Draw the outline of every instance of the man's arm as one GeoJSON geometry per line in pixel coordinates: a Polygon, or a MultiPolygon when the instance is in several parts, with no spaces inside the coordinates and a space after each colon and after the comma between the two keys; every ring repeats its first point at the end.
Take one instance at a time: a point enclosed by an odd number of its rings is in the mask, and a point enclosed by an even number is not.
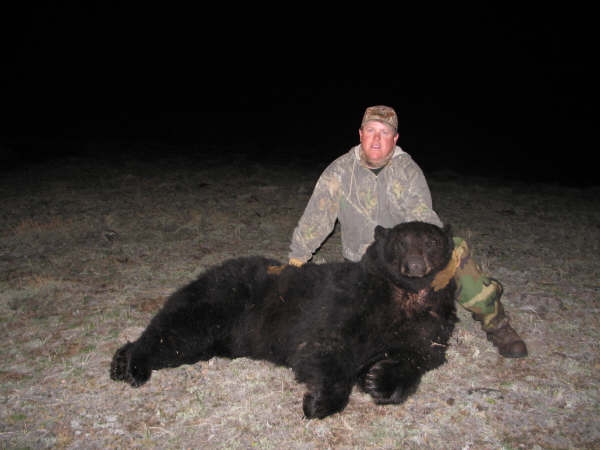
{"type": "Polygon", "coordinates": [[[299,266],[311,259],[313,254],[321,245],[333,230],[338,216],[341,191],[340,179],[335,175],[334,171],[326,169],[317,182],[305,209],[293,233],[289,252],[290,264],[299,266]]]}

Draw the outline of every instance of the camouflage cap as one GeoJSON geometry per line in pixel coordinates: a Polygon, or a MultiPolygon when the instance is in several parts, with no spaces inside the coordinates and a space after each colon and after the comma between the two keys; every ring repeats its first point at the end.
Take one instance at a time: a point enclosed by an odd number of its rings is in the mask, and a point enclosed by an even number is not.
{"type": "Polygon", "coordinates": [[[395,111],[392,107],[381,105],[368,107],[365,111],[362,121],[361,126],[365,124],[366,122],[374,120],[384,123],[392,127],[396,132],[398,127],[398,119],[395,111]]]}

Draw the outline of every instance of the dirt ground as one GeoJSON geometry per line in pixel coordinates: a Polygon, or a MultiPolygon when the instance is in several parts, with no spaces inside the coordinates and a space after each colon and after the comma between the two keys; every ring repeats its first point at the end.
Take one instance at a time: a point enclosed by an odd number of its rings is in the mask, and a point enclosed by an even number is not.
{"type": "MultiPolygon", "coordinates": [[[[399,449],[600,449],[600,186],[585,189],[522,182],[463,178],[449,172],[428,174],[436,211],[461,236],[467,238],[481,266],[505,285],[504,303],[517,329],[528,344],[530,357],[516,360],[501,358],[469,315],[459,308],[460,321],[453,336],[447,363],[425,376],[417,392],[402,405],[376,406],[369,397],[354,390],[347,409],[323,420],[305,420],[301,411],[303,386],[296,384],[289,369],[247,359],[221,359],[154,372],[150,382],[138,389],[109,380],[111,354],[128,339],[135,339],[168,295],[208,267],[233,256],[260,254],[286,260],[290,236],[324,163],[285,155],[271,162],[251,160],[232,149],[174,147],[157,158],[157,143],[114,143],[89,143],[89,154],[1,171],[0,191],[0,291],[1,361],[0,449],[190,449],[205,448],[250,449],[399,449]]],[[[317,263],[341,259],[337,229],[314,257],[317,263]]]]}

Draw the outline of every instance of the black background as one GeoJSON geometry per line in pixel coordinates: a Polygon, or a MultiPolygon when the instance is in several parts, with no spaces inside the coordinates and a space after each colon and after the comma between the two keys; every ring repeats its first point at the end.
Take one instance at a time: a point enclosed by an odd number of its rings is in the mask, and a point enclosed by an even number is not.
{"type": "Polygon", "coordinates": [[[593,161],[594,140],[591,133],[593,61],[596,54],[592,40],[591,11],[572,7],[462,7],[427,4],[401,8],[386,4],[331,6],[332,11],[320,10],[327,5],[243,6],[180,7],[175,4],[84,2],[73,4],[25,6],[2,13],[2,115],[0,129],[3,167],[54,161],[66,155],[82,153],[86,142],[105,139],[150,140],[172,144],[215,145],[224,152],[247,152],[250,157],[265,160],[302,153],[330,160],[358,142],[358,128],[365,107],[384,103],[397,109],[400,123],[400,144],[427,171],[446,169],[468,174],[585,186],[598,184],[593,161]]]}

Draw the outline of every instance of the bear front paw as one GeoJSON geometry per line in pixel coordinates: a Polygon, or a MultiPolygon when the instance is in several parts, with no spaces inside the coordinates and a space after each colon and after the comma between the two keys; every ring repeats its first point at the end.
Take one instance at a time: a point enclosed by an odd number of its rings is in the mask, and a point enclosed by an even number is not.
{"type": "Polygon", "coordinates": [[[322,398],[318,395],[314,395],[313,393],[308,392],[304,394],[303,403],[303,411],[306,418],[311,419],[316,418],[321,419],[335,412],[325,405],[322,398]]]}
{"type": "Polygon", "coordinates": [[[416,386],[418,382],[418,374],[408,371],[406,366],[395,360],[388,359],[381,360],[372,365],[369,369],[359,380],[359,385],[361,389],[372,397],[376,404],[395,404],[402,403],[412,393],[416,390],[416,386]]]}
{"type": "Polygon", "coordinates": [[[340,383],[331,387],[327,390],[308,391],[304,394],[303,403],[303,411],[306,418],[311,419],[315,418],[322,419],[344,409],[348,402],[352,386],[345,383],[340,383]]]}

